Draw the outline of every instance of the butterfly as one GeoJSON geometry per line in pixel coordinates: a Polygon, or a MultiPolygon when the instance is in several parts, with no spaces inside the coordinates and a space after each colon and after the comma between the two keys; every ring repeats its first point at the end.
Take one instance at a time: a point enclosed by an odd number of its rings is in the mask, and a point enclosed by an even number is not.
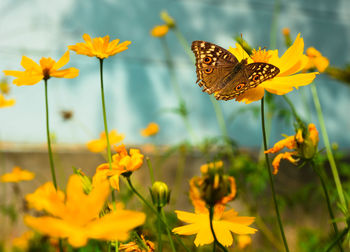
{"type": "Polygon", "coordinates": [[[203,92],[214,95],[217,100],[229,100],[235,98],[250,89],[256,87],[263,82],[273,78],[280,72],[279,68],[271,64],[260,62],[252,63],[248,64],[247,58],[240,61],[231,53],[225,49],[221,47],[211,43],[203,41],[193,41],[191,48],[195,55],[196,61],[196,67],[197,79],[196,83],[201,87],[203,92]]]}

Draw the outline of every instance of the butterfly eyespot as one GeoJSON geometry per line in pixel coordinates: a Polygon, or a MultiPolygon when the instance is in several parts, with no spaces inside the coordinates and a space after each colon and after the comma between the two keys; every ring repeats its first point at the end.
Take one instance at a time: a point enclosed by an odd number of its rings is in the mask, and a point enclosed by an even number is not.
{"type": "Polygon", "coordinates": [[[238,91],[242,89],[245,85],[244,83],[240,83],[242,84],[238,84],[235,88],[235,91],[238,91]]]}
{"type": "Polygon", "coordinates": [[[204,63],[208,64],[212,62],[212,58],[208,57],[205,57],[203,60],[204,63]]]}
{"type": "Polygon", "coordinates": [[[258,81],[260,77],[260,76],[256,74],[256,76],[255,74],[252,78],[253,81],[258,81]]]}
{"type": "Polygon", "coordinates": [[[213,72],[213,68],[207,68],[206,70],[205,68],[205,73],[209,74],[213,72]]]}

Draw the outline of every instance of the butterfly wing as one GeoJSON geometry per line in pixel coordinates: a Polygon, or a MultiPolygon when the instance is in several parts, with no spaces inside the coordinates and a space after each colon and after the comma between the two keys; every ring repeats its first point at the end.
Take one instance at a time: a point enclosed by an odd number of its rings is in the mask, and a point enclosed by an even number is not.
{"type": "Polygon", "coordinates": [[[215,98],[218,100],[229,100],[234,98],[242,94],[249,89],[254,88],[263,82],[267,80],[271,79],[277,75],[281,71],[277,67],[271,64],[260,62],[248,64],[243,61],[236,66],[231,75],[227,76],[226,79],[230,81],[222,89],[218,90],[215,94],[215,98]]]}
{"type": "Polygon", "coordinates": [[[232,70],[238,62],[237,58],[227,50],[221,47],[211,43],[203,41],[193,41],[191,48],[195,55],[196,61],[195,66],[196,64],[197,81],[198,85],[203,88],[202,91],[211,94],[219,90],[224,86],[223,81],[231,72],[232,70]]]}

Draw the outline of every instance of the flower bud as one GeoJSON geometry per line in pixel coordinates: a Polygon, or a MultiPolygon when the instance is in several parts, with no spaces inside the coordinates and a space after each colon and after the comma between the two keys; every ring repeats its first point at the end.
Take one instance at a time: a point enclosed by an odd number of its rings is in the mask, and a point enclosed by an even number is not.
{"type": "Polygon", "coordinates": [[[162,11],[160,15],[161,18],[166,24],[169,28],[174,28],[176,25],[176,23],[174,19],[169,15],[167,11],[162,11]]]}
{"type": "Polygon", "coordinates": [[[161,208],[168,204],[170,200],[170,192],[166,183],[159,181],[157,181],[153,183],[152,188],[150,188],[150,192],[152,199],[153,204],[157,207],[161,208]]]}
{"type": "Polygon", "coordinates": [[[90,178],[84,174],[82,170],[80,168],[78,169],[74,168],[74,173],[78,175],[80,178],[83,188],[84,193],[89,194],[91,192],[92,188],[92,184],[90,178]]]}

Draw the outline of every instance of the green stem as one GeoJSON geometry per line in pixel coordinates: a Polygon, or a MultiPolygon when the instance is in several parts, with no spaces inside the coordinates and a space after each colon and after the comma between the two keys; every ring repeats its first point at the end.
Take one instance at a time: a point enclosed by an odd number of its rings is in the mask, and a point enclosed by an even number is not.
{"type": "Polygon", "coordinates": [[[300,117],[296,111],[296,110],[293,103],[292,102],[288,97],[287,95],[283,95],[283,97],[290,107],[292,111],[292,113],[295,118],[299,124],[303,122],[302,121],[300,117]]]}
{"type": "Polygon", "coordinates": [[[45,96],[46,114],[46,126],[47,138],[48,150],[50,165],[51,173],[54,186],[57,191],[57,184],[55,171],[54,164],[53,156],[51,146],[51,142],[49,124],[49,116],[48,97],[48,89],[47,85],[48,83],[46,78],[44,79],[45,87],[45,96]]]}
{"type": "Polygon", "coordinates": [[[153,169],[153,167],[150,161],[150,158],[148,157],[147,156],[146,161],[147,165],[149,169],[150,177],[152,185],[153,185],[153,184],[155,181],[153,169]]]}
{"type": "Polygon", "coordinates": [[[276,48],[277,40],[277,34],[278,22],[278,18],[280,11],[280,0],[275,0],[274,6],[274,10],[273,14],[271,27],[270,34],[270,49],[274,49],[276,48]]]}
{"type": "Polygon", "coordinates": [[[336,237],[331,244],[326,250],[326,252],[327,252],[331,251],[334,246],[338,243],[342,241],[344,237],[349,231],[349,226],[345,228],[342,232],[343,233],[338,234],[340,235],[336,237]]]}
{"type": "MultiPolygon", "coordinates": [[[[286,251],[289,252],[289,250],[287,242],[285,235],[284,230],[279,211],[274,184],[274,183],[271,170],[269,158],[267,153],[265,153],[266,166],[268,170],[270,185],[271,188],[274,205],[277,219],[279,226],[280,231],[284,245],[286,251]]],[[[267,147],[267,143],[265,127],[264,108],[264,98],[262,98],[261,101],[261,112],[262,130],[264,146],[264,147],[265,152],[268,148],[267,147]]]]}
{"type": "MultiPolygon", "coordinates": [[[[340,235],[339,234],[338,228],[336,222],[334,222],[335,217],[332,209],[330,199],[324,178],[325,177],[321,174],[321,170],[313,163],[315,162],[311,162],[311,165],[314,170],[318,176],[320,180],[325,196],[328,210],[333,227],[334,231],[336,236],[340,235]]],[[[341,243],[338,243],[339,248],[342,252],[344,251],[342,247],[341,243]]]]}
{"type": "Polygon", "coordinates": [[[326,150],[327,155],[331,169],[338,194],[342,208],[347,211],[347,207],[346,202],[343,191],[342,186],[337,169],[334,157],[331,148],[327,132],[323,115],[321,106],[317,92],[316,86],[314,82],[311,85],[311,89],[313,97],[314,102],[316,109],[323,139],[326,150]]]}
{"type": "MultiPolygon", "coordinates": [[[[158,250],[156,251],[162,252],[162,239],[161,224],[161,220],[159,217],[157,220],[157,234],[158,246],[158,250]]],[[[157,212],[159,216],[161,213],[161,207],[157,207],[157,212]]]]}
{"type": "MultiPolygon", "coordinates": [[[[167,227],[166,229],[168,238],[170,245],[171,248],[173,252],[177,252],[176,251],[173,240],[171,236],[170,230],[167,227]]],[[[163,209],[161,207],[161,213],[163,222],[168,226],[168,225],[165,214],[163,209]]]]}
{"type": "Polygon", "coordinates": [[[209,206],[209,215],[210,227],[214,240],[213,248],[213,252],[215,252],[216,251],[215,246],[216,248],[216,243],[224,252],[228,252],[226,248],[219,242],[215,234],[215,232],[213,226],[214,209],[214,207],[213,206],[209,206]]]}
{"type": "MultiPolygon", "coordinates": [[[[147,201],[145,199],[134,187],[131,181],[130,177],[126,177],[128,183],[131,189],[138,197],[153,213],[157,215],[158,219],[160,219],[163,224],[166,228],[166,229],[170,231],[170,228],[167,223],[163,221],[161,215],[159,215],[158,211],[147,201]]],[[[180,238],[176,235],[174,235],[176,239],[187,252],[191,252],[190,251],[184,244],[180,238]]]]}
{"type": "MultiPolygon", "coordinates": [[[[100,67],[100,73],[101,93],[102,107],[103,113],[104,127],[107,144],[107,153],[109,165],[109,169],[112,170],[112,159],[111,150],[108,132],[107,120],[105,104],[104,88],[103,79],[103,59],[100,59],[99,57],[100,67]]],[[[115,193],[114,189],[112,189],[112,202],[114,210],[116,210],[115,193]]]]}

